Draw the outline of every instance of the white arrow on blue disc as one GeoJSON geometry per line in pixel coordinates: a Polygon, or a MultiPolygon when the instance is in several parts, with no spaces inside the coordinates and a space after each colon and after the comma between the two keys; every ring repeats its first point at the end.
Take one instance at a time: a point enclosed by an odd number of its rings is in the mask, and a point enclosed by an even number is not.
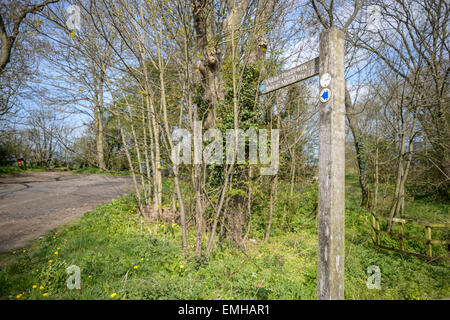
{"type": "Polygon", "coordinates": [[[323,89],[322,89],[319,95],[320,101],[324,103],[328,101],[329,100],[331,96],[331,92],[330,89],[326,88],[325,88],[323,89]]]}

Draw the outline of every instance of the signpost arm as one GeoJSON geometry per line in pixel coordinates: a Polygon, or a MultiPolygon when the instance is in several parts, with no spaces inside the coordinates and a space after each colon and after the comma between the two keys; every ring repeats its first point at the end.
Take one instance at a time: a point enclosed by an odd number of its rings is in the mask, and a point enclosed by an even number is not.
{"type": "Polygon", "coordinates": [[[320,35],[320,61],[319,74],[329,73],[331,77],[328,93],[324,96],[329,98],[325,102],[321,102],[319,108],[319,202],[318,207],[319,211],[318,226],[318,299],[344,299],[344,242],[345,180],[345,103],[344,56],[344,32],[333,27],[324,31],[320,35]]]}

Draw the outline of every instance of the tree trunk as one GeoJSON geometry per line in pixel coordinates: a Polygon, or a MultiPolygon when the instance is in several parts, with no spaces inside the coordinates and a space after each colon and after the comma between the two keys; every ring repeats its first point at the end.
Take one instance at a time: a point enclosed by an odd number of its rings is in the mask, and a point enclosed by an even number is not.
{"type": "Polygon", "coordinates": [[[275,8],[276,0],[262,0],[259,5],[256,13],[254,31],[250,36],[249,44],[250,46],[248,62],[250,64],[256,64],[262,62],[261,64],[264,68],[264,60],[268,43],[266,36],[267,30],[267,26],[270,19],[273,14],[275,8]]]}
{"type": "MultiPolygon", "coordinates": [[[[400,143],[401,143],[399,155],[399,161],[397,177],[396,187],[392,206],[390,211],[389,218],[391,219],[397,216],[400,211],[403,215],[404,208],[405,186],[406,180],[408,175],[414,149],[413,139],[414,133],[417,117],[417,109],[414,112],[413,124],[409,133],[410,140],[409,138],[408,152],[406,160],[406,163],[404,163],[405,153],[405,133],[406,129],[404,120],[402,115],[400,116],[401,126],[400,137],[401,135],[400,143]]],[[[392,220],[389,220],[387,230],[389,232],[391,231],[393,224],[392,220]]]]}
{"type": "Polygon", "coordinates": [[[275,177],[272,183],[270,197],[269,212],[268,223],[264,240],[267,242],[270,236],[271,227],[273,218],[273,208],[275,200],[277,190],[278,176],[279,175],[275,175],[275,177]]]}
{"type": "Polygon", "coordinates": [[[94,122],[96,133],[96,145],[97,161],[98,167],[102,170],[106,170],[104,159],[104,151],[103,142],[104,138],[103,117],[103,102],[104,104],[103,95],[103,77],[98,77],[94,64],[92,66],[92,73],[94,81],[95,90],[94,97],[94,122]]]}
{"type": "MultiPolygon", "coordinates": [[[[195,200],[195,209],[196,229],[197,233],[196,236],[196,250],[195,252],[197,257],[200,257],[202,252],[202,246],[203,224],[203,208],[201,192],[201,172],[202,172],[200,163],[195,163],[194,159],[194,178],[195,200]]],[[[197,104],[194,107],[194,128],[193,126],[194,137],[196,131],[199,130],[201,135],[201,128],[196,127],[200,122],[198,121],[197,104]]],[[[196,144],[200,143],[199,148],[201,148],[201,141],[197,142],[194,142],[194,147],[195,149],[196,144]]],[[[194,150],[194,154],[196,151],[194,150]]]]}
{"type": "Polygon", "coordinates": [[[120,129],[120,132],[122,140],[123,147],[126,155],[132,176],[134,186],[137,199],[138,199],[138,204],[140,213],[143,215],[143,210],[141,198],[138,185],[134,168],[130,153],[129,152],[124,131],[120,121],[120,116],[119,114],[118,121],[118,125],[120,129]]]}
{"type": "Polygon", "coordinates": [[[379,181],[379,148],[378,127],[378,119],[379,109],[376,114],[376,125],[375,132],[376,130],[375,137],[376,135],[375,149],[376,147],[375,156],[375,174],[374,193],[374,197],[372,209],[375,214],[377,213],[378,205],[378,201],[379,181]]]}
{"type": "Polygon", "coordinates": [[[196,0],[192,2],[192,10],[194,21],[194,27],[197,35],[196,40],[201,56],[201,59],[198,65],[198,69],[202,76],[202,81],[204,89],[204,94],[203,98],[208,105],[208,114],[204,125],[206,129],[214,127],[216,122],[216,110],[219,104],[224,98],[224,90],[220,72],[221,60],[221,55],[217,44],[216,37],[214,8],[209,0],[196,0]]]}
{"type": "Polygon", "coordinates": [[[345,98],[346,114],[349,124],[351,130],[354,138],[355,152],[356,150],[358,168],[359,170],[359,179],[362,195],[361,202],[361,206],[365,208],[370,208],[368,178],[368,173],[366,165],[366,151],[365,144],[358,125],[355,112],[355,109],[348,90],[346,86],[345,91],[345,98]]]}

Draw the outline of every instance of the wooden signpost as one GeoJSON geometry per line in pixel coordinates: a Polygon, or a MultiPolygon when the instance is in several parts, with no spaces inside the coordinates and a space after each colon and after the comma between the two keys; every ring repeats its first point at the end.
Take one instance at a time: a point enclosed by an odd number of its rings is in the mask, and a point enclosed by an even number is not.
{"type": "Polygon", "coordinates": [[[300,81],[305,80],[319,74],[319,58],[317,58],[310,60],[307,62],[286,71],[276,76],[267,79],[263,81],[260,87],[261,94],[265,94],[273,91],[287,86],[300,81]]]}
{"type": "Polygon", "coordinates": [[[319,114],[319,199],[318,208],[319,212],[318,223],[318,286],[317,293],[318,299],[344,299],[344,248],[345,174],[345,99],[344,58],[344,32],[334,27],[323,31],[320,35],[320,50],[319,57],[286,71],[279,75],[265,80],[260,87],[260,92],[264,94],[316,75],[320,73],[319,114]]]}

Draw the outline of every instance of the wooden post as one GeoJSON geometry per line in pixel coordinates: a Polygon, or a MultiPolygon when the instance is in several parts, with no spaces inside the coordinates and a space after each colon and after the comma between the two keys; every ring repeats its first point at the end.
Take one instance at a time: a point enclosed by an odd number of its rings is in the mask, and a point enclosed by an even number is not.
{"type": "Polygon", "coordinates": [[[425,229],[427,243],[427,247],[426,252],[427,256],[432,257],[432,248],[431,239],[432,241],[431,234],[431,228],[430,226],[426,226],[425,229]]]}
{"type": "Polygon", "coordinates": [[[371,226],[372,224],[373,234],[373,239],[375,244],[377,244],[377,238],[376,223],[375,217],[376,216],[372,215],[372,222],[371,226]]]}
{"type": "Polygon", "coordinates": [[[374,241],[377,246],[380,244],[379,233],[379,223],[378,218],[376,218],[373,214],[372,217],[372,223],[374,234],[374,241]]]}
{"type": "Polygon", "coordinates": [[[400,228],[400,250],[404,250],[404,236],[403,238],[404,232],[404,223],[405,222],[401,221],[399,226],[400,228]]]}
{"type": "Polygon", "coordinates": [[[380,219],[376,218],[376,224],[377,240],[377,245],[380,245],[381,244],[380,237],[380,225],[379,220],[380,219]]]}
{"type": "Polygon", "coordinates": [[[345,109],[344,100],[345,96],[344,63],[344,32],[334,27],[323,31],[320,35],[319,75],[322,76],[327,73],[331,76],[331,80],[327,86],[328,93],[321,96],[321,102],[319,108],[319,183],[318,256],[318,299],[344,299],[344,241],[345,235],[344,230],[345,192],[345,109]]]}

